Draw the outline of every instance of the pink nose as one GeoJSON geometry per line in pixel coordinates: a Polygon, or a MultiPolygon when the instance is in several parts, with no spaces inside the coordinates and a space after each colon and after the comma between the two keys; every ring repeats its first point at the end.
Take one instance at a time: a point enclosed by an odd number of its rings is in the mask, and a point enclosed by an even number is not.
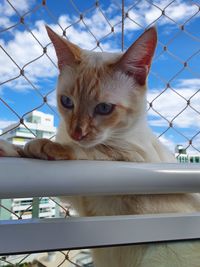
{"type": "Polygon", "coordinates": [[[82,129],[78,126],[77,126],[71,136],[74,140],[78,141],[82,140],[84,136],[83,137],[82,129]]]}

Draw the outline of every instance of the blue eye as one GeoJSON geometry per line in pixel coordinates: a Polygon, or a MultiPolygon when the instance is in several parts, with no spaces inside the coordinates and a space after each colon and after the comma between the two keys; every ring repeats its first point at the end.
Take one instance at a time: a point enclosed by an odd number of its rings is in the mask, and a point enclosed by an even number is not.
{"type": "Polygon", "coordinates": [[[115,105],[108,103],[102,103],[98,104],[95,108],[95,114],[104,115],[109,115],[114,109],[115,105]]]}
{"type": "Polygon", "coordinates": [[[73,102],[68,96],[62,95],[60,99],[61,100],[61,104],[64,105],[62,106],[68,109],[73,109],[74,107],[74,103],[73,102]]]}

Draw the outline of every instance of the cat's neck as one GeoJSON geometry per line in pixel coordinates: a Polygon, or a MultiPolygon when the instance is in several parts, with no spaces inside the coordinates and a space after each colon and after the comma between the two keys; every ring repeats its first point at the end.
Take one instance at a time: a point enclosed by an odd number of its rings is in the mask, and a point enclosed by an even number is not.
{"type": "Polygon", "coordinates": [[[136,145],[144,148],[149,146],[149,142],[150,144],[154,138],[154,136],[151,130],[148,125],[146,118],[146,115],[139,117],[129,129],[127,129],[121,133],[120,134],[120,130],[116,135],[110,136],[112,137],[105,142],[105,143],[110,146],[122,148],[123,147],[128,150],[132,147],[129,145],[136,145]]]}
{"type": "Polygon", "coordinates": [[[132,141],[131,140],[139,135],[140,136],[144,137],[148,135],[151,131],[148,125],[146,117],[146,114],[142,114],[144,115],[139,116],[132,126],[125,134],[126,140],[132,141]]]}

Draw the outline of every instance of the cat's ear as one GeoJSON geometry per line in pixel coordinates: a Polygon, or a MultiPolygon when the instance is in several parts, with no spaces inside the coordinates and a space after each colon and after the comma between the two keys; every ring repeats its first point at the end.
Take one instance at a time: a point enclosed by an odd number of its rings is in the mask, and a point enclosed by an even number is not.
{"type": "Polygon", "coordinates": [[[62,70],[64,66],[68,65],[69,66],[73,65],[75,63],[80,63],[81,59],[81,50],[79,47],[63,38],[53,31],[50,27],[46,26],[47,33],[53,44],[55,49],[58,61],[58,67],[60,71],[62,70]]]}
{"type": "Polygon", "coordinates": [[[142,34],[129,48],[123,55],[120,60],[116,63],[115,67],[119,70],[134,78],[138,84],[143,85],[145,84],[148,73],[151,65],[152,57],[153,57],[157,42],[157,32],[155,27],[151,27],[142,34]]]}

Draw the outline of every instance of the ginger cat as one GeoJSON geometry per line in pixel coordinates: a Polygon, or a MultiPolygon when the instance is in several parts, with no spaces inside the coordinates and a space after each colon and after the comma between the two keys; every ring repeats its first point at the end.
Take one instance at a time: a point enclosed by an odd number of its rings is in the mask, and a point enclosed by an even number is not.
{"type": "MultiPolygon", "coordinates": [[[[124,54],[116,53],[100,53],[83,50],[60,36],[47,27],[48,34],[55,48],[58,60],[58,65],[60,73],[58,78],[57,95],[58,108],[61,116],[59,127],[55,142],[45,139],[37,139],[30,142],[21,150],[13,149],[13,153],[7,153],[5,143],[0,144],[1,156],[16,156],[16,150],[22,156],[44,159],[61,159],[70,160],[74,159],[93,160],[106,160],[140,162],[175,162],[173,155],[159,142],[147,125],[146,112],[146,93],[147,89],[146,82],[157,41],[157,30],[153,27],[144,32],[130,47],[124,54]]],[[[187,242],[183,243],[144,245],[139,245],[123,247],[93,249],[93,256],[95,267],[200,267],[200,246],[198,242],[187,242]]],[[[83,216],[138,214],[176,212],[190,212],[197,211],[199,207],[199,198],[197,194],[180,194],[176,195],[101,196],[95,197],[67,197],[63,200],[70,201],[75,209],[83,216]]]]}

